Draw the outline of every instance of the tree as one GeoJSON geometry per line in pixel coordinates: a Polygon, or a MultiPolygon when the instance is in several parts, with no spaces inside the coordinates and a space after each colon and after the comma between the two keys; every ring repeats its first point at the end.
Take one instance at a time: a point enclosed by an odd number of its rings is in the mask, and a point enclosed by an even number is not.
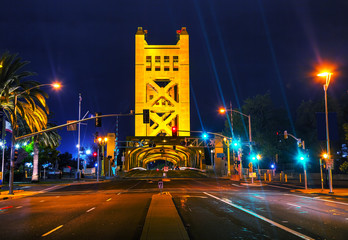
{"type": "MultiPolygon", "coordinates": [[[[32,132],[39,131],[46,128],[47,124],[47,115],[49,112],[46,102],[47,94],[36,87],[41,84],[35,81],[23,80],[26,78],[34,75],[34,73],[26,71],[22,71],[23,67],[29,63],[27,61],[23,61],[15,54],[11,55],[8,53],[4,53],[1,57],[0,61],[1,65],[0,72],[0,104],[11,124],[13,131],[12,144],[14,144],[15,137],[18,133],[18,129],[28,129],[32,132]]],[[[11,172],[10,183],[13,176],[13,168],[11,168],[11,172]]]]}
{"type": "Polygon", "coordinates": [[[343,165],[342,163],[339,168],[341,172],[346,173],[348,173],[348,163],[346,160],[344,163],[343,161],[343,165]]]}
{"type": "Polygon", "coordinates": [[[35,81],[23,81],[23,79],[34,75],[34,73],[26,71],[22,71],[22,68],[30,62],[23,61],[16,54],[10,55],[9,53],[5,53],[1,56],[0,63],[1,61],[0,76],[0,104],[4,111],[12,126],[14,132],[20,124],[25,125],[32,131],[39,131],[45,128],[47,124],[47,117],[48,109],[45,99],[48,97],[46,93],[39,89],[34,88],[40,84],[35,81]],[[14,106],[16,103],[16,115],[14,106]],[[14,102],[17,97],[17,103],[14,102]],[[19,121],[20,117],[23,121],[19,121]]]}
{"type": "MultiPolygon", "coordinates": [[[[281,109],[276,109],[273,105],[269,92],[263,95],[258,95],[252,98],[246,99],[242,105],[241,110],[237,109],[236,110],[251,116],[252,140],[257,144],[254,148],[255,151],[261,151],[264,158],[272,159],[279,151],[278,149],[275,132],[280,129],[285,129],[289,124],[285,112],[281,109]]],[[[240,114],[233,111],[233,132],[235,138],[240,138],[244,142],[248,142],[248,119],[240,114]]],[[[228,121],[226,121],[224,134],[231,137],[231,127],[228,121]]]]}

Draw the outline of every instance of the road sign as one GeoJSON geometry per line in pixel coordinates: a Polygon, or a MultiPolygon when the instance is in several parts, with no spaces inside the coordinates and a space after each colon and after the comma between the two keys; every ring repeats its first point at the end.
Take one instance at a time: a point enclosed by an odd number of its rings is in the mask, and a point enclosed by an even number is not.
{"type": "MultiPolygon", "coordinates": [[[[77,124],[72,124],[67,126],[67,131],[76,131],[77,129],[77,124]]],[[[72,122],[75,122],[77,120],[70,120],[72,121],[67,121],[67,125],[68,124],[72,122]]]]}
{"type": "Polygon", "coordinates": [[[253,165],[251,161],[248,166],[249,166],[249,172],[252,172],[253,170],[253,165]]]}
{"type": "Polygon", "coordinates": [[[326,169],[332,169],[333,167],[333,159],[328,159],[324,162],[326,162],[326,169]]]}
{"type": "Polygon", "coordinates": [[[249,172],[249,178],[253,178],[256,177],[256,172],[249,172]]]}
{"type": "Polygon", "coordinates": [[[163,189],[163,181],[159,181],[158,183],[158,187],[159,189],[163,189]]]}

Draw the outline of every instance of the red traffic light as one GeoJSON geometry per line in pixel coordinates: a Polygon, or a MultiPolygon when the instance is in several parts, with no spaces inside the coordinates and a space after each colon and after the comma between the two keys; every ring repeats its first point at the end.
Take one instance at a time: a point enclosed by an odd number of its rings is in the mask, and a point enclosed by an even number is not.
{"type": "Polygon", "coordinates": [[[96,157],[97,156],[97,152],[93,152],[93,156],[96,157]]]}
{"type": "Polygon", "coordinates": [[[177,137],[177,128],[178,127],[174,126],[172,128],[172,135],[173,137],[177,137]]]}

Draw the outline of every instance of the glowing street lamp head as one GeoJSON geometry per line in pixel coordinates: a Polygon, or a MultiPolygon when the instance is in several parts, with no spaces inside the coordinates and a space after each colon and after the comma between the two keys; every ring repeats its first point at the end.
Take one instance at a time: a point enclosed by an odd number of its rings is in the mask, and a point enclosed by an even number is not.
{"type": "Polygon", "coordinates": [[[224,108],[220,108],[219,110],[219,114],[220,113],[222,114],[226,112],[226,109],[224,108]]]}
{"type": "Polygon", "coordinates": [[[322,155],[324,159],[328,159],[329,157],[327,153],[325,153],[322,155]]]}
{"type": "Polygon", "coordinates": [[[52,84],[52,86],[53,88],[58,90],[59,89],[61,88],[61,84],[58,82],[56,82],[52,84]]]}
{"type": "Polygon", "coordinates": [[[262,158],[260,154],[257,154],[256,158],[258,159],[256,160],[260,160],[262,158]]]}
{"type": "Polygon", "coordinates": [[[98,139],[98,142],[101,142],[102,140],[102,138],[100,136],[98,139]]]}
{"type": "Polygon", "coordinates": [[[323,72],[316,75],[320,77],[325,77],[329,75],[332,75],[332,73],[327,72],[323,72]]]}
{"type": "Polygon", "coordinates": [[[108,140],[107,136],[106,138],[105,136],[104,141],[107,142],[108,140]]]}

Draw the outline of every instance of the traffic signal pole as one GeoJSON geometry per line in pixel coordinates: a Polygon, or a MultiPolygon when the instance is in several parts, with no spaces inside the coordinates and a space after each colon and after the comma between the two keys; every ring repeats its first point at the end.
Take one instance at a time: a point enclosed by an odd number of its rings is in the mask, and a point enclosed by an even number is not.
{"type": "MultiPolygon", "coordinates": [[[[288,137],[289,136],[296,140],[298,144],[298,146],[302,146],[302,148],[305,152],[305,141],[301,141],[301,138],[297,138],[293,135],[289,133],[286,131],[284,131],[284,139],[287,139],[288,137]]],[[[304,161],[306,161],[304,158],[303,163],[304,172],[305,182],[305,188],[307,191],[307,175],[306,166],[306,162],[304,161]]]]}

